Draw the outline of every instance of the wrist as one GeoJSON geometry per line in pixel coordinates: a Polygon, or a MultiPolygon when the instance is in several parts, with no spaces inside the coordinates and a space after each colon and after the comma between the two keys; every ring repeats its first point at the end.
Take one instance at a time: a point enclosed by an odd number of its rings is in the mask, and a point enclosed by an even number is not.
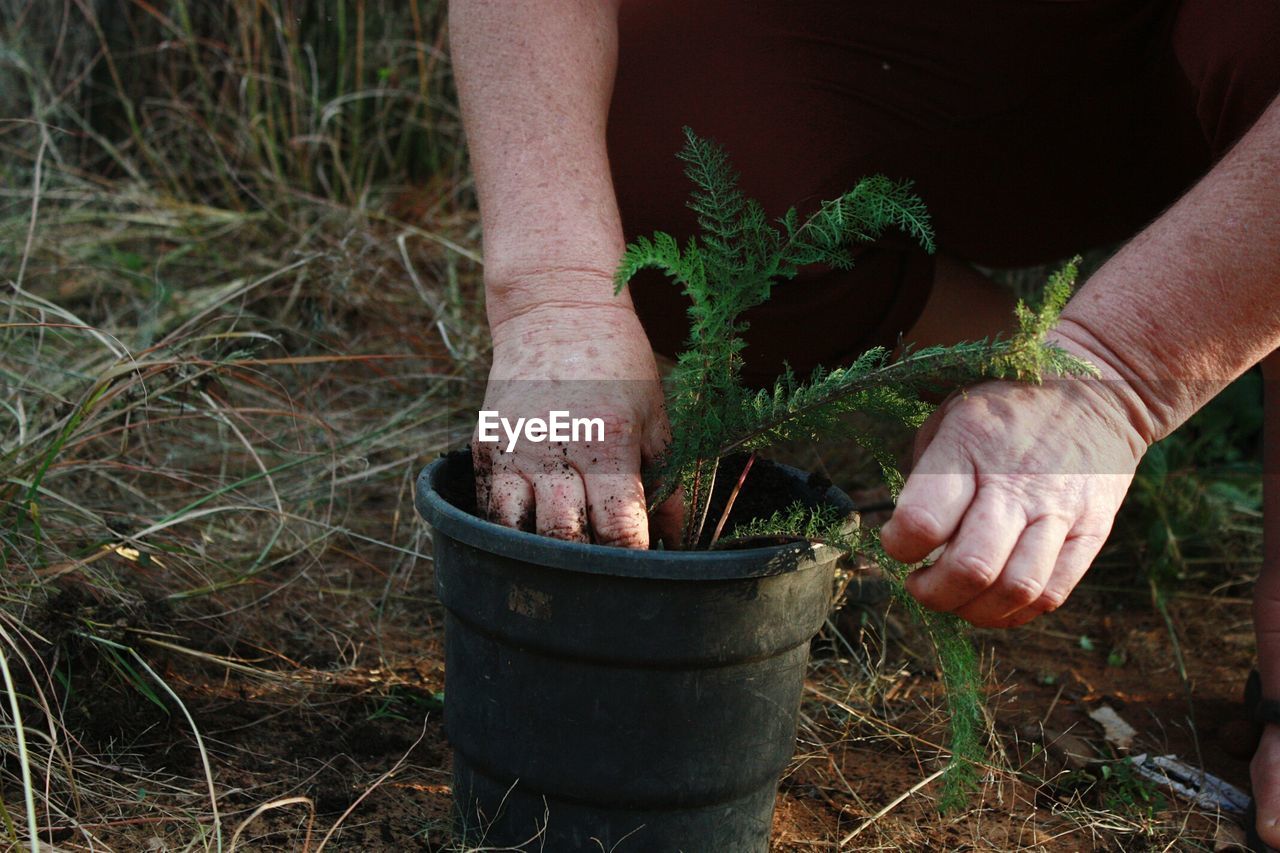
{"type": "Polygon", "coordinates": [[[1121,356],[1084,325],[1064,316],[1048,337],[1049,342],[1090,363],[1099,370],[1099,378],[1083,379],[1094,392],[1110,401],[1143,444],[1142,450],[1165,436],[1173,427],[1166,427],[1167,418],[1158,399],[1149,393],[1146,383],[1136,375],[1121,356]]]}
{"type": "Polygon", "coordinates": [[[612,265],[601,264],[557,265],[500,270],[491,267],[486,270],[486,308],[491,333],[496,337],[502,334],[502,329],[523,318],[554,316],[554,312],[583,312],[605,316],[636,317],[629,295],[625,290],[615,296],[612,265]]]}
{"type": "Polygon", "coordinates": [[[591,281],[558,270],[556,275],[526,277],[508,287],[497,302],[491,301],[487,304],[491,337],[496,355],[500,351],[570,350],[587,353],[597,348],[601,351],[641,353],[652,359],[652,352],[647,335],[626,292],[613,296],[611,279],[606,283],[591,281]]]}
{"type": "Polygon", "coordinates": [[[651,346],[639,319],[629,307],[552,301],[535,306],[512,316],[492,329],[493,359],[489,379],[630,380],[657,381],[658,374],[651,346]]]}
{"type": "Polygon", "coordinates": [[[633,339],[645,341],[647,347],[647,335],[629,302],[600,302],[565,299],[545,299],[505,313],[495,321],[492,310],[490,314],[490,334],[495,348],[509,344],[521,346],[550,343],[581,344],[591,341],[612,340],[622,341],[633,339]]]}

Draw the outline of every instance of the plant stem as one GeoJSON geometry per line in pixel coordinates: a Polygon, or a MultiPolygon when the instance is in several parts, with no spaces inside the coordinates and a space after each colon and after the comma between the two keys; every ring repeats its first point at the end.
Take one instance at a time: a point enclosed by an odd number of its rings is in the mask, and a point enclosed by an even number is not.
{"type": "MultiPolygon", "coordinates": [[[[835,400],[880,386],[915,388],[962,386],[988,378],[989,372],[981,367],[975,369],[972,363],[958,362],[956,354],[951,348],[931,348],[917,353],[909,353],[894,361],[872,369],[813,399],[806,404],[787,411],[781,416],[727,441],[716,450],[717,455],[725,456],[782,424],[803,416],[830,404],[835,400]],[[926,373],[920,366],[937,362],[934,373],[926,373]]],[[[1008,345],[1008,341],[992,341],[985,344],[984,358],[990,358],[1008,345]]]]}
{"type": "MultiPolygon", "coordinates": [[[[715,482],[720,460],[718,456],[713,461],[711,472],[705,490],[705,500],[702,504],[702,509],[699,515],[699,521],[691,536],[686,539],[685,548],[694,548],[700,539],[704,528],[714,490],[715,482]]],[[[703,490],[699,487],[698,492],[699,499],[703,490]]],[[[696,501],[692,506],[696,510],[697,505],[696,501]]]]}
{"type": "Polygon", "coordinates": [[[713,548],[720,537],[737,497],[757,455],[753,452],[748,458],[719,518],[708,547],[709,549],[713,548]]]}

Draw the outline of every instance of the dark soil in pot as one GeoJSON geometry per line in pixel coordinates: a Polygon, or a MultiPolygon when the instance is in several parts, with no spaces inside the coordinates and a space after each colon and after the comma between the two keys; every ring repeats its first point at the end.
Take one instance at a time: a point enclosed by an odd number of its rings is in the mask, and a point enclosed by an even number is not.
{"type": "MultiPolygon", "coordinates": [[[[832,482],[818,473],[796,476],[801,472],[758,456],[752,464],[735,499],[723,529],[722,537],[731,537],[738,526],[769,518],[776,512],[787,510],[798,503],[809,510],[829,503],[832,492],[832,482]]],[[[698,544],[699,549],[708,549],[715,528],[750,456],[744,452],[723,459],[718,470],[705,526],[698,544]]],[[[758,537],[748,541],[732,542],[722,538],[716,547],[759,547],[770,543],[758,537]]]]}

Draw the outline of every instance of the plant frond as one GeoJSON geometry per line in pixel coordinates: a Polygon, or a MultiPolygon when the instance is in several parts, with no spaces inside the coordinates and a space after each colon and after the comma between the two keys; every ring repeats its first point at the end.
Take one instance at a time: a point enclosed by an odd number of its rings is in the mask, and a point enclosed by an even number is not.
{"type": "Polygon", "coordinates": [[[619,293],[640,270],[648,268],[658,269],[674,280],[682,284],[686,292],[703,292],[705,288],[704,272],[696,245],[693,241],[684,254],[673,236],[662,232],[655,232],[652,238],[639,237],[627,245],[614,276],[615,294],[619,293]]]}
{"type": "Polygon", "coordinates": [[[787,236],[784,259],[787,264],[798,267],[813,263],[824,263],[843,269],[852,266],[853,259],[849,246],[876,240],[887,228],[897,227],[916,239],[928,253],[935,249],[932,227],[923,201],[913,193],[911,182],[894,182],[883,176],[877,175],[862,180],[851,191],[836,199],[824,202],[814,214],[802,223],[792,209],[780,221],[787,236]]]}
{"type": "Polygon", "coordinates": [[[798,501],[776,512],[766,519],[758,519],[735,526],[728,539],[740,539],[765,536],[794,537],[816,542],[823,542],[851,552],[857,549],[858,541],[856,524],[851,526],[847,518],[832,506],[808,507],[798,501]]]}
{"type": "Polygon", "coordinates": [[[988,368],[993,378],[1005,378],[1038,383],[1047,375],[1094,377],[1101,375],[1094,366],[1047,342],[1047,335],[1055,325],[1073,290],[1080,261],[1078,255],[1052,275],[1037,306],[1030,306],[1021,300],[1014,309],[1020,326],[1016,334],[992,358],[988,368]]]}
{"type": "Polygon", "coordinates": [[[948,717],[950,759],[946,768],[938,809],[944,814],[955,812],[970,802],[978,789],[979,770],[987,754],[980,735],[985,727],[985,700],[977,653],[969,637],[968,624],[953,614],[926,610],[906,591],[905,578],[917,567],[898,562],[888,555],[881,545],[879,527],[860,530],[857,551],[866,555],[880,567],[891,581],[894,599],[906,609],[914,621],[925,629],[935,650],[944,686],[948,717]]]}

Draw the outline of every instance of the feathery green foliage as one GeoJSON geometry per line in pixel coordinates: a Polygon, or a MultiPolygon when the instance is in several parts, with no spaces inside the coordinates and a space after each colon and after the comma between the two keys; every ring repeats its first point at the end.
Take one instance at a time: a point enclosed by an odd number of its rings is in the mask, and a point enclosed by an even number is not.
{"type": "Polygon", "coordinates": [[[937,656],[945,690],[948,723],[950,758],[943,780],[943,788],[939,801],[939,810],[944,813],[954,812],[965,806],[979,779],[978,770],[985,757],[985,747],[981,734],[985,723],[983,689],[977,654],[968,635],[967,623],[953,614],[926,610],[906,591],[905,578],[915,567],[895,561],[881,548],[878,528],[863,531],[854,549],[870,556],[885,572],[890,579],[894,597],[926,632],[937,656]]]}
{"type": "MultiPolygon", "coordinates": [[[[673,236],[660,232],[628,244],[615,278],[619,291],[641,269],[656,268],[678,283],[691,301],[689,339],[672,375],[667,408],[675,440],[646,475],[653,507],[682,486],[686,506],[685,547],[700,542],[720,459],[737,450],[754,451],[790,439],[846,436],[874,454],[895,497],[903,479],[875,438],[849,425],[848,415],[855,412],[887,418],[912,429],[920,426],[934,408],[925,398],[993,378],[1040,382],[1045,375],[1096,375],[1095,369],[1045,340],[1072,291],[1078,258],[1051,278],[1040,306],[1017,305],[1018,330],[1013,336],[905,351],[896,356],[884,347],[869,350],[847,367],[816,370],[806,383],[788,371],[772,388],[752,393],[742,386],[743,312],[768,300],[774,282],[795,277],[801,266],[819,263],[842,269],[853,265],[852,245],[877,239],[887,228],[900,228],[932,252],[933,236],[927,212],[909,185],[873,175],[839,198],[823,203],[805,220],[793,208],[771,225],[759,203],[744,196],[723,149],[685,129],[686,144],[679,156],[694,187],[690,203],[701,232],[682,246],[673,236]]],[[[894,582],[897,597],[926,630],[939,656],[950,714],[952,754],[941,803],[944,811],[963,804],[973,789],[982,756],[982,687],[976,656],[961,619],[926,611],[906,592],[904,580],[912,568],[892,561],[880,546],[878,529],[852,534],[839,528],[838,519],[797,506],[732,532],[734,537],[782,533],[797,535],[872,554],[894,582]]]]}
{"type": "Polygon", "coordinates": [[[760,536],[787,535],[796,536],[814,542],[823,542],[852,551],[856,549],[858,542],[856,525],[850,527],[846,518],[835,508],[827,505],[808,507],[798,501],[776,512],[766,519],[755,519],[736,526],[731,535],[731,539],[745,539],[760,536]]]}
{"type": "MultiPolygon", "coordinates": [[[[676,439],[649,473],[651,502],[655,506],[683,485],[688,506],[685,545],[696,543],[718,460],[736,449],[752,450],[794,438],[828,436],[841,429],[847,413],[860,412],[887,417],[911,428],[918,427],[933,409],[923,398],[990,378],[1040,381],[1045,374],[1092,374],[1093,368],[1044,340],[1070,294],[1077,268],[1074,262],[1052,277],[1040,308],[1018,304],[1019,332],[1009,339],[994,339],[907,351],[896,358],[885,348],[871,349],[847,367],[818,370],[804,383],[788,372],[770,389],[752,393],[742,387],[743,312],[766,301],[776,280],[793,278],[804,264],[821,263],[844,269],[854,264],[851,246],[874,239],[889,228],[902,228],[932,252],[934,239],[923,203],[909,185],[873,175],[802,221],[794,207],[771,226],[758,202],[745,198],[723,149],[685,129],[686,145],[679,155],[695,188],[690,202],[702,232],[683,245],[664,232],[628,244],[615,277],[619,291],[640,269],[656,268],[678,283],[691,301],[689,339],[673,373],[668,412],[676,439]]],[[[852,435],[866,447],[866,436],[852,435]]],[[[867,447],[883,459],[878,447],[867,447]]]]}
{"type": "MultiPolygon", "coordinates": [[[[746,325],[740,314],[768,299],[775,280],[795,278],[801,266],[820,262],[847,269],[854,260],[849,246],[875,238],[892,226],[904,228],[932,251],[932,233],[923,204],[906,183],[895,183],[879,176],[866,179],[840,198],[827,202],[804,221],[793,207],[775,226],[769,223],[759,202],[745,198],[723,149],[685,129],[686,144],[679,156],[695,188],[690,203],[702,233],[682,247],[674,237],[660,232],[628,244],[615,278],[619,290],[642,268],[657,268],[678,283],[691,300],[689,345],[677,362],[668,409],[673,433],[680,436],[653,473],[663,485],[651,492],[658,502],[682,484],[691,508],[685,541],[695,542],[725,438],[776,432],[795,416],[776,417],[788,406],[803,406],[805,399],[823,395],[844,380],[844,371],[814,378],[814,388],[802,388],[792,380],[778,391],[777,407],[746,393],[740,379],[746,325]]],[[[901,409],[901,401],[880,401],[881,392],[868,391],[868,406],[875,409],[874,400],[901,409]]],[[[825,422],[834,411],[813,412],[811,423],[825,422]]]]}

